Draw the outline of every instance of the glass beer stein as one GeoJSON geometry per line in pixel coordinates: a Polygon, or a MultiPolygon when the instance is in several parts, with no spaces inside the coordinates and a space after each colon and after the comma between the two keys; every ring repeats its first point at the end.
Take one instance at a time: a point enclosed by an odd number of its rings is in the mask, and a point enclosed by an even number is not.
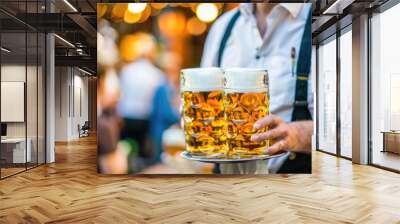
{"type": "Polygon", "coordinates": [[[258,120],[269,114],[269,99],[268,74],[265,69],[237,68],[225,69],[225,94],[224,98],[225,110],[225,114],[227,121],[227,142],[229,149],[228,155],[233,158],[239,158],[255,156],[264,154],[264,150],[269,146],[269,141],[265,140],[260,142],[255,142],[250,140],[251,136],[256,133],[266,132],[266,128],[259,130],[255,130],[253,127],[254,123],[258,120]]]}
{"type": "Polygon", "coordinates": [[[191,69],[183,69],[181,72],[181,94],[183,105],[182,112],[184,124],[184,129],[186,146],[186,150],[195,156],[219,156],[223,155],[227,152],[226,135],[226,122],[224,118],[224,107],[223,98],[224,94],[223,75],[223,71],[218,68],[193,68],[191,69]]]}

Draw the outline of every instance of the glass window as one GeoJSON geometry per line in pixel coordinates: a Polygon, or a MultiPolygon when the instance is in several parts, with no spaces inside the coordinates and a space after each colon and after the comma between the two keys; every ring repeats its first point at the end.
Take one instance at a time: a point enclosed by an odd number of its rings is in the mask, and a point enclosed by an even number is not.
{"type": "Polygon", "coordinates": [[[332,37],[332,40],[324,44],[319,46],[318,51],[318,120],[318,149],[324,151],[332,153],[336,153],[336,39],[332,37]]]}
{"type": "Polygon", "coordinates": [[[399,40],[400,34],[395,27],[398,27],[398,21],[400,21],[400,4],[397,5],[379,14],[374,15],[371,20],[372,38],[371,36],[372,46],[372,70],[371,85],[372,91],[371,102],[371,119],[372,123],[371,127],[372,141],[372,163],[378,165],[393,169],[400,170],[400,101],[397,99],[400,94],[400,64],[398,58],[400,50],[399,40]]]}
{"type": "Polygon", "coordinates": [[[340,40],[340,122],[341,120],[340,128],[340,149],[341,155],[350,158],[352,157],[352,34],[351,30],[341,35],[340,40]]]}
{"type": "MultiPolygon", "coordinates": [[[[1,55],[0,59],[1,103],[0,107],[1,115],[1,133],[0,156],[0,179],[36,166],[45,162],[45,77],[44,73],[45,55],[45,35],[39,31],[32,27],[7,14],[0,12],[0,18],[4,20],[0,25],[0,39],[1,55]]],[[[43,10],[44,1],[36,1],[27,3],[26,1],[0,1],[0,7],[4,7],[15,14],[22,16],[26,13],[37,13],[43,10]]]]}
{"type": "Polygon", "coordinates": [[[27,72],[26,61],[26,32],[6,32],[2,31],[1,38],[1,46],[3,50],[1,50],[1,104],[0,108],[1,112],[2,137],[1,142],[1,159],[2,163],[1,174],[4,177],[26,170],[26,162],[30,162],[31,154],[30,141],[27,141],[26,118],[26,106],[25,102],[26,94],[26,76],[27,72]]]}

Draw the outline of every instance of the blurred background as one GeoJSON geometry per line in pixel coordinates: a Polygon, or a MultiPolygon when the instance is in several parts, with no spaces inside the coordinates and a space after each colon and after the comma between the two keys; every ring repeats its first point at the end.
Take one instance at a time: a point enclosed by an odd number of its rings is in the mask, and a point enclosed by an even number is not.
{"type": "Polygon", "coordinates": [[[157,174],[180,173],[211,173],[212,167],[207,164],[190,162],[182,159],[179,154],[185,147],[184,136],[179,124],[179,107],[180,103],[179,84],[180,69],[190,67],[199,67],[204,44],[208,31],[215,20],[224,12],[237,7],[238,3],[106,3],[97,4],[97,70],[99,75],[98,86],[98,167],[100,173],[152,173],[157,174]]]}

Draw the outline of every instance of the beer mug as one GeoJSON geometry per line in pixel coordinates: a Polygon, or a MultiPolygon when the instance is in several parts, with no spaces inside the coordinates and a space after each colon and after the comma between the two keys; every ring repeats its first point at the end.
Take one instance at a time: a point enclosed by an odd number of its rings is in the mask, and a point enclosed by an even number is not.
{"type": "Polygon", "coordinates": [[[260,142],[255,142],[250,140],[251,136],[257,133],[265,132],[266,128],[255,130],[253,127],[254,123],[258,120],[269,114],[269,99],[268,74],[265,69],[237,68],[233,68],[231,69],[226,69],[224,74],[225,80],[225,95],[224,97],[225,111],[227,123],[227,142],[229,149],[228,155],[233,158],[238,158],[255,156],[264,154],[264,150],[269,146],[269,141],[265,140],[260,142]]]}
{"type": "Polygon", "coordinates": [[[227,152],[226,135],[226,122],[224,118],[224,107],[223,98],[224,94],[223,75],[223,71],[218,68],[192,68],[181,70],[181,94],[183,105],[182,111],[183,113],[184,129],[186,145],[186,150],[195,156],[219,156],[223,155],[227,152]]]}

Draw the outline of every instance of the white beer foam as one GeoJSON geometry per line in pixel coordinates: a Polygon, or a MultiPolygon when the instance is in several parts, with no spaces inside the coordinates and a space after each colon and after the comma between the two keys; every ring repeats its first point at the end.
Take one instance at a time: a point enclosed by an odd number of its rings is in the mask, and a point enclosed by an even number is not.
{"type": "Polygon", "coordinates": [[[228,92],[263,92],[268,91],[268,85],[269,83],[268,78],[268,74],[266,69],[256,68],[232,68],[224,70],[224,76],[226,80],[225,91],[228,92]]]}
{"type": "Polygon", "coordinates": [[[265,92],[268,93],[268,89],[266,88],[227,88],[223,91],[226,93],[261,93],[265,92]]]}
{"type": "Polygon", "coordinates": [[[224,86],[224,78],[222,69],[215,67],[208,67],[206,68],[193,68],[185,69],[181,70],[181,91],[204,91],[223,90],[224,86]],[[182,77],[183,74],[183,79],[182,77]]]}

